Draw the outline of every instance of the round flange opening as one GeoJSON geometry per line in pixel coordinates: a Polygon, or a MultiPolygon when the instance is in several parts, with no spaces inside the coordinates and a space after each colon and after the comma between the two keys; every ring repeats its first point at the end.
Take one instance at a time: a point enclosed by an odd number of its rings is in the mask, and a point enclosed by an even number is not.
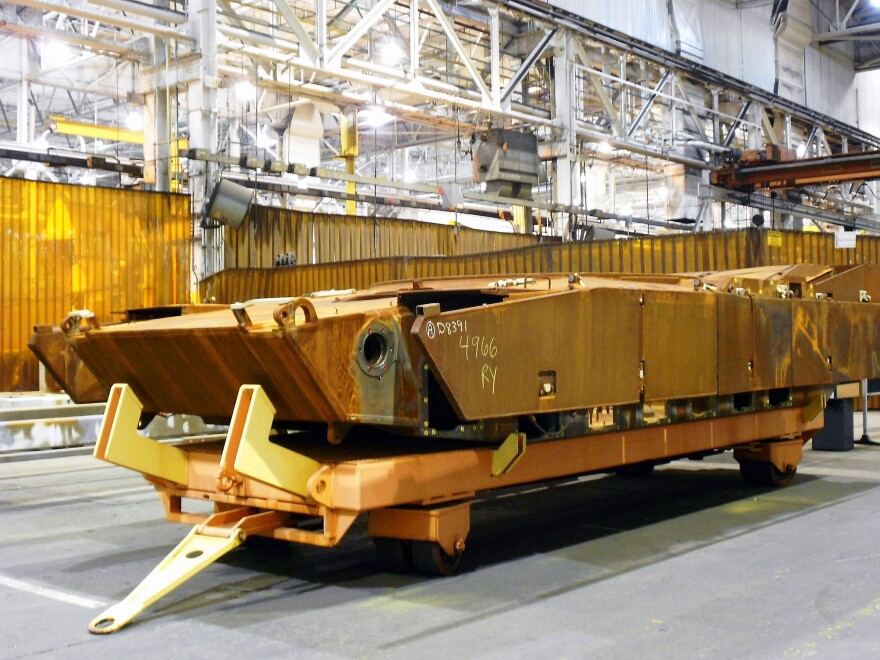
{"type": "Polygon", "coordinates": [[[363,354],[365,362],[370,366],[375,367],[380,367],[384,365],[387,360],[389,346],[386,337],[380,333],[370,333],[365,337],[363,345],[363,354]]]}
{"type": "Polygon", "coordinates": [[[382,324],[373,322],[362,333],[358,341],[357,352],[357,363],[363,372],[370,376],[381,378],[395,361],[394,337],[390,330],[382,324]]]}

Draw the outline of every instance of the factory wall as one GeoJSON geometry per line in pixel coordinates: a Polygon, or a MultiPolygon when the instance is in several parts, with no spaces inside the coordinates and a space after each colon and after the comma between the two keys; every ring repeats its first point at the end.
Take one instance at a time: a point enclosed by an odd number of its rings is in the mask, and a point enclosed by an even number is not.
{"type": "Polygon", "coordinates": [[[669,50],[674,49],[668,23],[667,0],[551,0],[550,4],[576,15],[606,26],[656,46],[669,50]]]}
{"type": "Polygon", "coordinates": [[[493,277],[525,273],[555,272],[692,273],[770,265],[782,265],[807,262],[833,265],[880,263],[880,237],[858,236],[856,249],[835,249],[833,234],[786,232],[769,232],[755,228],[637,239],[548,244],[477,255],[457,257],[399,257],[294,267],[230,269],[217,274],[199,283],[202,301],[229,303],[255,298],[299,295],[321,290],[355,288],[362,289],[378,281],[466,275],[486,275],[489,282],[493,277]]]}
{"type": "Polygon", "coordinates": [[[819,48],[807,47],[804,53],[805,71],[806,103],[809,107],[847,123],[857,125],[857,112],[856,79],[853,68],[852,56],[832,47],[819,48]]]}
{"type": "Polygon", "coordinates": [[[56,184],[16,179],[0,179],[0,391],[36,390],[39,385],[38,363],[25,346],[35,324],[59,324],[70,310],[90,309],[102,323],[119,319],[118,313],[126,308],[186,302],[189,296],[191,226],[189,200],[186,196],[56,184]]]}
{"type": "Polygon", "coordinates": [[[862,129],[880,137],[880,114],[876,110],[880,105],[880,70],[874,70],[859,73],[856,78],[857,90],[857,105],[858,113],[856,125],[862,129]]]}
{"type": "Polygon", "coordinates": [[[538,242],[537,236],[483,231],[468,228],[413,221],[310,213],[272,207],[254,206],[241,229],[227,229],[225,262],[229,268],[262,268],[274,266],[276,255],[294,254],[299,265],[410,255],[417,256],[451,256],[487,252],[534,245],[538,242]]]}
{"type": "Polygon", "coordinates": [[[770,20],[771,14],[769,6],[746,9],[738,9],[730,3],[713,0],[697,3],[705,53],[702,63],[712,68],[766,90],[773,91],[775,79],[775,48],[770,20]]]}

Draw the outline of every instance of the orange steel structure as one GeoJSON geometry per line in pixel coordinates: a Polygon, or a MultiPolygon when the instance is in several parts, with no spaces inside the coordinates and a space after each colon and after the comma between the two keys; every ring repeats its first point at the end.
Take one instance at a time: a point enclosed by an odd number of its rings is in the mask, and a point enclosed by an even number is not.
{"type": "Polygon", "coordinates": [[[176,316],[103,327],[85,311],[69,316],[62,325],[71,346],[103,385],[112,389],[95,456],[143,473],[161,495],[169,519],[197,524],[191,533],[129,597],[91,622],[92,632],[113,632],[193,573],[254,534],[323,546],[337,545],[358,515],[369,514],[369,529],[384,565],[443,575],[456,570],[470,529],[470,502],[490,489],[600,471],[649,472],[657,463],[733,449],[745,479],[778,487],[793,479],[804,444],[822,425],[825,400],[848,391],[860,379],[880,376],[880,297],[880,269],[872,266],[839,267],[802,265],[676,275],[523,274],[401,281],[376,285],[363,291],[256,300],[176,316]],[[188,413],[230,422],[226,440],[165,446],[136,434],[139,421],[156,412],[188,413]],[[216,513],[206,518],[185,512],[186,499],[213,501],[216,513]]]}
{"type": "Polygon", "coordinates": [[[786,188],[812,185],[871,180],[880,177],[880,151],[868,151],[832,155],[816,158],[775,162],[764,162],[736,164],[721,168],[712,173],[711,180],[713,184],[731,188],[753,190],[757,188],[786,188]]]}

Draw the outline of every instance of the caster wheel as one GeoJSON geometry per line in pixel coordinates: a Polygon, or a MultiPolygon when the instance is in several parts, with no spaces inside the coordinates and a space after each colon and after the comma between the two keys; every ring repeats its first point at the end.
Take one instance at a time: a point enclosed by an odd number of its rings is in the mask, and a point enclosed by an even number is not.
{"type": "Polygon", "coordinates": [[[760,482],[765,485],[776,488],[788,486],[793,480],[796,473],[796,468],[792,468],[786,472],[781,471],[771,463],[767,462],[763,463],[759,463],[759,468],[760,482]]]}
{"type": "Polygon", "coordinates": [[[412,571],[412,561],[410,551],[409,542],[398,538],[375,537],[373,540],[376,547],[376,554],[377,562],[381,568],[387,571],[399,573],[404,573],[412,571]]]}
{"type": "Polygon", "coordinates": [[[414,567],[420,574],[438,576],[448,576],[454,574],[459,568],[462,556],[460,552],[453,555],[447,554],[438,543],[427,541],[413,541],[411,545],[411,552],[414,567]]]}
{"type": "Polygon", "coordinates": [[[763,461],[743,460],[740,464],[741,475],[746,482],[775,488],[788,486],[793,480],[797,470],[793,468],[785,472],[781,471],[768,461],[763,461]]]}

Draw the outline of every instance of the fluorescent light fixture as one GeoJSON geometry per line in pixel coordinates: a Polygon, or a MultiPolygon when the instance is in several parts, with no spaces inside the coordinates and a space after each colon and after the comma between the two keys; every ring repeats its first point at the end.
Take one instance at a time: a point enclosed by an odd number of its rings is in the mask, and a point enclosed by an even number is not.
{"type": "Polygon", "coordinates": [[[383,43],[380,48],[380,58],[385,65],[392,66],[398,65],[402,61],[405,56],[405,53],[401,47],[396,41],[388,40],[383,43]]]}
{"type": "Polygon", "coordinates": [[[144,125],[144,117],[142,112],[138,111],[131,111],[127,116],[125,120],[125,125],[129,130],[138,131],[142,130],[144,125]]]}
{"type": "Polygon", "coordinates": [[[297,182],[297,188],[304,191],[310,188],[310,187],[318,185],[320,183],[320,179],[318,177],[304,176],[299,178],[297,182]]]}
{"type": "Polygon", "coordinates": [[[267,127],[264,126],[257,134],[256,139],[257,148],[272,149],[277,146],[277,138],[272,135],[273,131],[267,127]]]}
{"type": "MultiPolygon", "coordinates": [[[[798,158],[803,158],[805,155],[807,150],[806,145],[802,143],[796,149],[796,154],[798,158]]],[[[879,3],[880,3],[880,0],[872,0],[879,3]]]]}
{"type": "Polygon", "coordinates": [[[596,150],[600,153],[605,154],[611,154],[614,150],[613,146],[607,141],[603,141],[598,143],[596,150]]]}
{"type": "Polygon", "coordinates": [[[41,68],[48,69],[57,68],[69,63],[75,58],[75,54],[69,47],[62,43],[55,41],[47,41],[42,44],[40,54],[41,68]]]}
{"type": "Polygon", "coordinates": [[[360,111],[359,116],[368,127],[376,128],[384,126],[394,121],[394,117],[388,113],[381,107],[373,107],[360,111]]]}
{"type": "Polygon", "coordinates": [[[240,80],[234,84],[234,93],[237,100],[244,102],[255,100],[256,92],[256,88],[254,84],[246,80],[240,80]]]}

